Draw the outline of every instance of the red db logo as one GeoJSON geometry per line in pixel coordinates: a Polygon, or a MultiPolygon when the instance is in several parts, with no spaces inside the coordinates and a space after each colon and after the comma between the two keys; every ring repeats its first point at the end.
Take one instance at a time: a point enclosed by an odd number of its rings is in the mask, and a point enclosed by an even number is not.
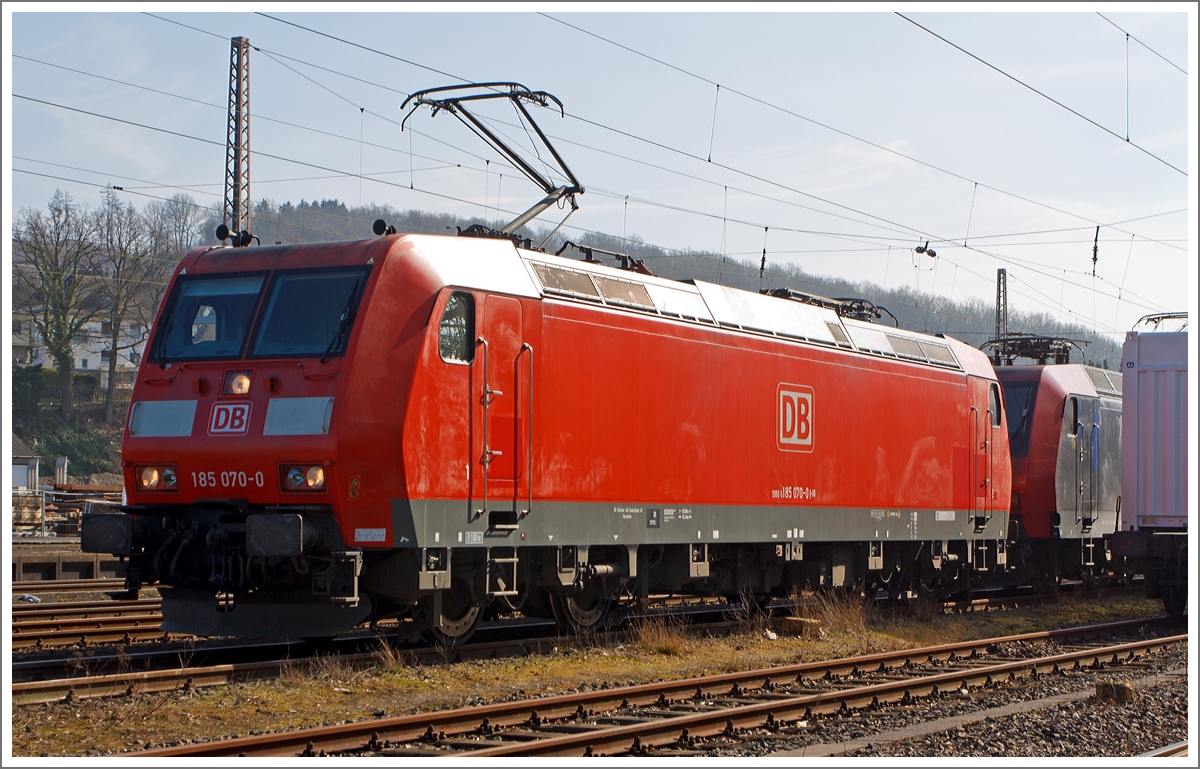
{"type": "Polygon", "coordinates": [[[777,392],[777,446],[781,451],[811,452],[813,448],[813,412],[814,392],[809,386],[780,383],[777,392]]]}
{"type": "Polygon", "coordinates": [[[247,432],[251,403],[216,403],[213,408],[209,424],[209,435],[242,435],[247,432]]]}

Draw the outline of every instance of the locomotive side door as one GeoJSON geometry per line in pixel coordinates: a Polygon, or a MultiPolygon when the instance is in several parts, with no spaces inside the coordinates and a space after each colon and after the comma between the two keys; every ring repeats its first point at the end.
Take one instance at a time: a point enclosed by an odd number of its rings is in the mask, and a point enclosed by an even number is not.
{"type": "Polygon", "coordinates": [[[475,461],[477,482],[472,483],[472,496],[477,500],[475,507],[477,516],[488,515],[489,529],[515,529],[518,519],[517,498],[524,462],[527,422],[523,417],[528,408],[531,367],[526,360],[530,352],[523,339],[522,308],[518,300],[506,297],[490,296],[485,298],[477,345],[476,363],[478,367],[475,411],[478,439],[475,461]]]}
{"type": "Polygon", "coordinates": [[[998,384],[976,377],[968,377],[969,395],[970,400],[969,441],[971,448],[970,477],[973,490],[969,497],[969,513],[976,530],[982,530],[992,516],[992,491],[994,431],[1002,425],[998,384]]]}
{"type": "Polygon", "coordinates": [[[1074,438],[1075,444],[1073,454],[1075,461],[1075,523],[1081,526],[1084,532],[1088,531],[1094,523],[1096,512],[1096,466],[1099,459],[1098,447],[1100,426],[1095,399],[1076,396],[1070,396],[1068,406],[1074,418],[1074,438]]]}

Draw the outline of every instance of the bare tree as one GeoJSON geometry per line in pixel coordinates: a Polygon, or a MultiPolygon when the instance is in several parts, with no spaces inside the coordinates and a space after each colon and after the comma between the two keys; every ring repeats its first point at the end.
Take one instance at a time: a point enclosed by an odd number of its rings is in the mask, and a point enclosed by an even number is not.
{"type": "Polygon", "coordinates": [[[97,280],[102,291],[104,300],[102,332],[106,334],[108,365],[108,380],[105,399],[105,423],[110,426],[113,421],[118,358],[120,351],[137,347],[146,340],[149,325],[145,320],[144,305],[161,297],[166,275],[176,261],[161,255],[147,220],[130,204],[123,204],[114,191],[107,191],[102,207],[95,214],[98,239],[97,280]],[[131,319],[139,321],[129,325],[131,319]]]}
{"type": "Polygon", "coordinates": [[[48,205],[48,212],[26,208],[18,212],[13,225],[13,263],[15,288],[14,297],[32,317],[34,328],[58,372],[61,391],[61,414],[68,419],[74,415],[72,385],[74,364],[73,343],[83,329],[101,310],[101,295],[94,273],[97,252],[93,242],[95,221],[84,206],[75,204],[68,194],[57,190],[48,205]]]}
{"type": "Polygon", "coordinates": [[[176,263],[192,248],[201,242],[201,229],[209,212],[207,208],[196,203],[191,196],[179,192],[165,201],[150,201],[143,210],[151,232],[155,238],[161,256],[173,258],[176,263]]]}

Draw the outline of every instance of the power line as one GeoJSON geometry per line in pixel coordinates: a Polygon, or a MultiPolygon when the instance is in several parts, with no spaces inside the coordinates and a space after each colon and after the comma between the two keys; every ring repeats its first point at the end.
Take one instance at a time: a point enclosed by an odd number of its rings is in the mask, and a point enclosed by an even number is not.
{"type": "MultiPolygon", "coordinates": [[[[274,17],[267,14],[258,14],[272,20],[281,22],[310,32],[319,35],[390,58],[394,58],[405,63],[456,79],[465,82],[469,82],[460,76],[450,75],[439,70],[405,59],[399,58],[373,48],[368,47],[291,22],[274,17]]],[[[706,183],[720,185],[716,182],[697,176],[643,161],[551,134],[549,135],[556,140],[561,141],[632,162],[706,183]]],[[[272,54],[337,75],[399,94],[407,95],[402,91],[335,70],[305,62],[276,52],[256,47],[255,50],[259,50],[265,53],[272,54]]],[[[805,206],[794,202],[752,191],[732,188],[739,192],[815,212],[820,214],[849,220],[870,226],[881,226],[831,212],[805,206]]],[[[147,13],[146,15],[172,23],[208,35],[222,39],[219,35],[175,21],[147,13]]],[[[348,99],[329,88],[310,78],[297,72],[293,68],[287,67],[297,74],[340,99],[349,103],[348,99]]],[[[440,142],[481,160],[482,158],[454,145],[450,145],[445,142],[440,142]]],[[[375,116],[398,125],[396,122],[376,113],[371,112],[375,116]]],[[[413,131],[419,135],[439,141],[435,138],[418,131],[413,131]]],[[[617,130],[597,123],[596,125],[605,130],[617,130]]],[[[513,125],[502,121],[488,121],[501,123],[505,125],[513,125]]],[[[580,118],[568,113],[568,117],[580,118]]],[[[647,141],[639,137],[632,137],[642,141],[647,141]]],[[[806,194],[795,190],[789,190],[802,194],[806,194]]],[[[414,130],[408,127],[404,130],[414,130]]],[[[900,228],[905,231],[910,228],[900,228]]],[[[831,202],[830,205],[839,205],[831,202]]],[[[863,214],[870,217],[870,214],[863,214]]],[[[516,170],[508,166],[512,170],[516,170]]]]}
{"type": "Polygon", "coordinates": [[[373,48],[363,45],[323,32],[258,11],[257,15],[291,26],[373,53],[431,72],[466,83],[471,81],[455,75],[373,48]]]}
{"type": "Polygon", "coordinates": [[[1096,12],[1100,17],[1126,35],[1126,37],[1133,40],[1146,49],[1179,71],[1187,76],[1187,71],[1167,58],[1134,36],[1101,13],[1096,12]]]}
{"type": "MultiPolygon", "coordinates": [[[[224,146],[223,143],[157,127],[46,101],[14,93],[13,97],[45,105],[141,128],[217,146],[224,146]]],[[[264,157],[340,174],[350,178],[359,178],[358,174],[268,153],[259,152],[258,155],[264,157]]],[[[478,205],[463,199],[426,190],[418,190],[422,193],[468,205],[478,205]]],[[[1014,263],[1005,257],[973,247],[968,247],[969,250],[989,256],[1000,261],[1014,263]]],[[[379,180],[371,179],[375,182],[404,189],[411,189],[400,184],[379,180]]],[[[1055,276],[1030,268],[1026,268],[1038,274],[1057,280],[1055,276]]],[[[949,242],[942,238],[934,236],[938,241],[949,242]]]]}
{"type": "MultiPolygon", "coordinates": [[[[843,205],[763,177],[758,176],[724,164],[716,163],[710,163],[707,159],[695,154],[621,130],[583,117],[570,112],[565,112],[567,116],[606,131],[612,132],[643,143],[702,162],[708,163],[740,175],[825,203],[890,225],[917,233],[923,237],[931,234],[889,220],[885,218],[843,205]]],[[[292,22],[277,18],[268,14],[258,13],[266,18],[333,40],[367,51],[433,72],[447,76],[463,82],[470,82],[465,78],[452,74],[406,59],[339,37],[292,22]]],[[[854,136],[812,120],[802,115],[777,107],[777,106],[738,91],[733,92],[773,108],[778,109],[794,116],[837,132],[860,141],[866,141],[854,136]]],[[[1087,221],[1091,220],[1084,217],[1061,210],[1049,205],[1036,202],[1023,197],[994,188],[984,184],[979,184],[986,188],[1053,210],[1087,221]]],[[[686,71],[639,52],[634,52],[682,72],[686,71]]],[[[945,173],[949,173],[965,181],[975,182],[960,175],[933,166],[929,166],[945,173]]],[[[687,73],[715,86],[716,82],[691,73],[687,73]]],[[[572,25],[566,24],[589,35],[593,34],[572,25]]],[[[908,157],[891,150],[886,150],[902,157],[908,157]]],[[[631,50],[624,46],[619,46],[627,50],[631,50]]],[[[1092,221],[1092,225],[1101,223],[1092,221]]],[[[865,142],[874,146],[879,146],[872,143],[865,142]]],[[[552,17],[546,17],[558,22],[552,17]]],[[[950,239],[945,242],[955,242],[950,239]]],[[[915,161],[927,165],[921,161],[915,161]]]]}
{"type": "MultiPolygon", "coordinates": [[[[963,175],[868,140],[766,100],[725,85],[723,89],[756,103],[896,156],[966,182],[1021,201],[1097,225],[1104,224],[1088,217],[1015,193],[972,179],[963,175]]],[[[715,81],[580,27],[539,11],[539,15],[609,44],[711,85],[717,85],[715,81]]]]}
{"type": "MultiPolygon", "coordinates": [[[[309,163],[305,163],[302,161],[297,161],[293,159],[289,158],[283,158],[276,156],[272,156],[266,153],[261,153],[265,156],[270,157],[275,157],[278,159],[283,160],[289,162],[294,162],[311,167],[318,168],[325,170],[335,171],[333,172],[349,177],[360,176],[362,175],[356,175],[352,173],[344,172],[337,171],[336,169],[331,169],[309,163]]],[[[342,40],[343,39],[339,38],[312,30],[306,27],[302,27],[301,25],[296,25],[289,22],[284,22],[301,28],[330,38],[342,42],[358,47],[363,48],[382,55],[388,56],[392,58],[399,58],[397,57],[391,57],[391,55],[372,49],[368,48],[364,46],[360,46],[357,44],[342,40]]],[[[420,190],[423,192],[447,199],[456,200],[454,201],[459,202],[470,205],[469,202],[456,198],[450,196],[440,195],[437,193],[433,193],[426,190],[420,190]]],[[[1005,257],[1001,257],[996,254],[990,254],[987,252],[976,249],[970,249],[972,250],[976,250],[977,252],[1003,261],[1005,257]]],[[[859,211],[854,212],[873,218],[878,219],[882,221],[889,221],[881,217],[878,217],[868,213],[859,211]]],[[[820,234],[816,231],[806,230],[797,230],[793,228],[787,228],[777,227],[777,229],[794,229],[794,231],[815,234],[820,234]]],[[[840,206],[840,204],[835,203],[832,201],[827,201],[823,199],[817,198],[831,205],[839,206],[845,208],[845,206],[840,206]]],[[[911,229],[913,228],[908,228],[903,225],[897,223],[891,222],[891,224],[895,224],[897,227],[901,227],[905,229],[911,229]]],[[[768,183],[774,183],[769,180],[763,179],[760,177],[752,177],[757,178],[768,183]]],[[[745,172],[739,172],[738,169],[734,169],[726,166],[726,167],[735,172],[743,173],[745,172]]],[[[702,213],[698,212],[691,211],[687,209],[681,209],[680,207],[679,211],[680,210],[688,211],[692,213],[702,213]]],[[[410,64],[414,64],[416,63],[401,59],[400,60],[410,64]]],[[[797,190],[790,190],[801,194],[807,194],[797,190]]],[[[615,129],[610,129],[606,126],[600,126],[609,130],[617,130],[615,129]]],[[[166,131],[168,133],[172,133],[176,135],[183,135],[173,132],[166,131]]],[[[311,79],[306,77],[308,79],[315,84],[320,85],[311,79]]],[[[212,34],[213,33],[204,33],[211,35],[215,37],[220,37],[212,34]]],[[[635,137],[639,140],[646,141],[640,137],[635,137]]],[[[433,71],[438,71],[431,68],[425,68],[433,71]]],[[[675,151],[679,151],[672,148],[666,148],[675,151]]],[[[876,236],[861,236],[864,237],[878,237],[876,236]]],[[[109,117],[107,116],[98,115],[96,116],[103,117],[109,117]]],[[[593,122],[594,121],[588,121],[593,123],[595,125],[600,125],[593,122]]],[[[1047,276],[1056,279],[1055,276],[1047,276]]],[[[88,114],[97,115],[94,113],[86,113],[88,114]]],[[[48,102],[41,102],[47,104],[51,104],[48,102]]],[[[131,121],[120,121],[128,123],[131,121]]],[[[153,128],[154,127],[144,126],[143,127],[153,128]]],[[[383,183],[387,184],[387,182],[383,182],[380,180],[382,184],[383,183]]],[[[820,212],[827,214],[830,212],[820,212]]],[[[401,185],[391,185],[394,186],[403,186],[401,185]]],[[[269,17],[267,18],[272,18],[274,21],[274,17],[269,17]]],[[[214,144],[216,142],[208,142],[214,144]]],[[[179,25],[182,26],[189,26],[187,25],[179,25]]],[[[55,106],[62,106],[60,105],[52,105],[55,106]]],[[[289,70],[293,68],[288,67],[289,70]]],[[[77,110],[83,112],[87,111],[77,110]]],[[[1039,273],[1044,275],[1046,273],[1039,273]]],[[[157,130],[163,130],[161,129],[154,129],[157,130]]],[[[27,98],[26,96],[21,98],[27,98]]],[[[140,123],[135,125],[141,125],[140,123]]],[[[631,136],[631,134],[625,134],[631,136]]],[[[853,208],[848,210],[854,210],[853,208]]],[[[945,242],[951,242],[950,240],[945,242]]],[[[160,17],[154,17],[157,18],[162,18],[160,17]]],[[[72,108],[66,108],[69,109],[74,109],[72,108]]],[[[209,141],[207,140],[201,140],[204,141],[209,141]]],[[[171,23],[176,23],[175,21],[171,23]]],[[[195,29],[194,27],[190,29],[195,29]]],[[[420,64],[416,66],[421,66],[420,64]]],[[[37,99],[33,101],[38,101],[37,99]]],[[[115,120],[120,120],[119,118],[115,120]]],[[[686,152],[682,154],[687,154],[686,152]]]]}
{"type": "MultiPolygon", "coordinates": [[[[13,168],[14,172],[35,176],[108,189],[113,189],[109,185],[87,182],[87,181],[26,170],[13,168]]],[[[270,223],[294,227],[324,234],[347,240],[354,240],[356,239],[339,233],[319,229],[297,224],[266,219],[259,219],[270,223]]],[[[124,192],[163,201],[172,202],[170,198],[166,198],[134,190],[120,189],[124,192]]],[[[189,203],[185,201],[177,201],[184,204],[207,211],[213,210],[196,203],[189,203]]]]}
{"type": "MultiPolygon", "coordinates": [[[[385,57],[396,59],[405,63],[440,74],[445,74],[450,77],[466,82],[468,82],[460,76],[452,75],[430,67],[405,59],[399,58],[385,52],[331,35],[319,31],[305,26],[284,20],[265,14],[258,14],[275,21],[278,21],[303,30],[341,42],[348,45],[372,52],[385,57]]],[[[556,140],[561,141],[608,155],[621,158],[625,160],[661,170],[705,183],[721,186],[720,183],[709,180],[690,174],[632,158],[577,142],[551,135],[556,140]]],[[[788,201],[768,195],[738,189],[737,191],[765,199],[779,202],[788,205],[815,212],[823,215],[832,216],[852,221],[869,226],[882,227],[882,225],[862,221],[853,217],[849,217],[829,211],[825,211],[800,204],[793,201],[788,201]]],[[[693,159],[700,160],[699,156],[669,147],[653,141],[592,121],[586,119],[570,113],[566,113],[568,117],[572,117],[578,120],[582,120],[602,129],[624,135],[630,138],[682,154],[693,159]]],[[[1094,225],[1104,224],[1051,206],[1014,194],[1003,191],[985,184],[971,182],[1005,195],[1006,195],[1067,215],[1087,221],[1094,225]]],[[[735,173],[747,176],[754,179],[778,186],[786,190],[820,200],[834,206],[848,208],[832,201],[827,201],[823,199],[815,197],[796,189],[754,176],[741,171],[733,167],[716,164],[735,173]]],[[[398,93],[403,93],[393,88],[359,78],[334,70],[322,67],[316,67],[322,70],[348,78],[393,92],[398,93]]],[[[918,234],[922,237],[933,238],[931,234],[902,225],[895,225],[896,231],[903,231],[914,232],[918,234]]],[[[172,21],[171,23],[201,32],[205,34],[223,39],[213,33],[184,24],[172,21]]],[[[1186,250],[1154,239],[1143,236],[1138,236],[1151,242],[1161,243],[1163,245],[1180,250],[1186,250]]],[[[733,92],[777,109],[781,109],[767,102],[748,96],[737,91],[733,92]]],[[[935,166],[929,166],[932,168],[950,174],[966,181],[973,181],[952,172],[946,171],[935,166]]],[[[871,143],[840,131],[816,122],[817,125],[821,125],[843,134],[851,138],[871,144],[871,143]]],[[[865,216],[882,221],[887,221],[887,220],[868,213],[855,211],[865,216]]],[[[796,113],[792,113],[786,110],[781,110],[788,114],[792,114],[797,117],[814,122],[810,119],[796,113]]],[[[328,88],[311,79],[306,77],[311,82],[328,91],[328,88]]],[[[711,83],[715,83],[692,73],[686,73],[711,83]]],[[[376,113],[371,113],[374,115],[390,122],[396,123],[376,113]]],[[[954,243],[957,241],[945,239],[940,239],[939,242],[954,243]]],[[[687,72],[673,65],[665,64],[665,65],[683,72],[687,72]]],[[[599,37],[591,33],[576,27],[572,27],[587,34],[599,37]]],[[[628,48],[603,38],[599,38],[623,48],[628,48]]],[[[313,66],[299,60],[286,57],[301,64],[313,66]]],[[[464,152],[466,151],[442,141],[442,143],[464,152]]],[[[883,147],[878,148],[898,154],[893,150],[883,147]]],[[[478,159],[483,159],[476,155],[468,152],[466,153],[478,159]]],[[[919,162],[925,165],[930,165],[921,161],[917,161],[913,158],[914,162],[919,162]]],[[[1118,229],[1119,232],[1126,232],[1126,234],[1135,234],[1118,229]]],[[[646,56],[655,61],[660,61],[652,57],[646,56]]],[[[883,229],[893,229],[893,227],[883,227],[883,229]]],[[[640,55],[645,56],[647,55],[634,51],[640,55]]],[[[507,123],[502,123],[506,125],[512,125],[507,123]]],[[[908,156],[900,155],[903,158],[908,156]]],[[[163,18],[155,16],[154,18],[163,18]]],[[[493,121],[496,122],[504,122],[502,121],[493,121]]],[[[146,14],[152,16],[154,14],[146,14]]],[[[852,211],[855,209],[847,209],[852,211]]],[[[341,98],[345,98],[338,95],[341,98]]],[[[429,135],[421,134],[425,136],[429,135]]]]}
{"type": "Polygon", "coordinates": [[[900,13],[896,11],[896,15],[900,17],[979,62],[1010,79],[1051,102],[1135,148],[1186,177],[1187,172],[1152,153],[1146,149],[1069,107],[1030,85],[990,63],[900,13]]]}
{"type": "MultiPolygon", "coordinates": [[[[42,100],[14,93],[12,97],[40,104],[128,125],[217,146],[225,147],[224,143],[198,137],[149,125],[42,100]]],[[[351,178],[358,178],[358,174],[308,162],[256,150],[257,156],[281,161],[330,172],[351,178]]],[[[423,189],[416,189],[403,185],[378,179],[368,179],[374,182],[473,206],[479,204],[464,199],[423,189]]]]}

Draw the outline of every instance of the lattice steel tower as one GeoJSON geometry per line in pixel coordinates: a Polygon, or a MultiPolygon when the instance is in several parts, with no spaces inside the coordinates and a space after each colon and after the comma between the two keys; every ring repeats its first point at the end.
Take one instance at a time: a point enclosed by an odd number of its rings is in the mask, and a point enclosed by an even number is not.
{"type": "MultiPolygon", "coordinates": [[[[994,339],[1001,340],[1006,338],[1009,333],[1008,327],[1006,277],[1006,268],[998,268],[997,273],[995,322],[994,339]]],[[[999,346],[995,354],[995,363],[999,365],[1001,356],[999,346]]]]}
{"type": "Polygon", "coordinates": [[[249,40],[243,37],[233,37],[231,41],[230,76],[224,214],[224,222],[228,228],[235,246],[247,246],[251,238],[240,236],[244,232],[249,232],[251,215],[250,172],[249,40]]]}

